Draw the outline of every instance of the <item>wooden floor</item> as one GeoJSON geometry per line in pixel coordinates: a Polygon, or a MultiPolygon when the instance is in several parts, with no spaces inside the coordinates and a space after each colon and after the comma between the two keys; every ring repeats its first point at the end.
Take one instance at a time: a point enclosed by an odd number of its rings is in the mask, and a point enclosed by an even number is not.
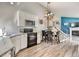
{"type": "Polygon", "coordinates": [[[66,41],[68,42],[63,42],[59,44],[54,44],[48,43],[48,44],[44,42],[41,43],[41,44],[28,48],[21,51],[17,54],[17,57],[78,57],[79,55],[79,49],[78,51],[79,47],[78,49],[79,46],[77,45],[72,45],[70,42],[66,41]]]}

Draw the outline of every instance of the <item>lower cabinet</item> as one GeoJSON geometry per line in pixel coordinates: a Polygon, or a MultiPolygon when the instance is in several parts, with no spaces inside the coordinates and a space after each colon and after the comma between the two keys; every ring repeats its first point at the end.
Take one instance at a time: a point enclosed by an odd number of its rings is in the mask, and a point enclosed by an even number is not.
{"type": "MultiPolygon", "coordinates": [[[[24,35],[19,35],[11,38],[11,40],[14,45],[16,49],[15,53],[20,52],[18,51],[27,47],[27,34],[22,34],[24,35]]],[[[37,39],[37,43],[38,45],[41,41],[42,37],[41,38],[41,33],[38,33],[37,37],[38,41],[37,39]]]]}
{"type": "Polygon", "coordinates": [[[19,52],[19,50],[20,50],[27,47],[27,34],[23,35],[21,35],[11,38],[11,40],[14,45],[16,49],[15,53],[19,52]]]}
{"type": "Polygon", "coordinates": [[[15,53],[17,53],[20,49],[20,44],[21,40],[20,42],[21,38],[20,36],[16,36],[16,37],[11,38],[11,40],[15,47],[15,53]]]}
{"type": "Polygon", "coordinates": [[[21,49],[28,47],[27,46],[27,35],[22,35],[21,38],[21,49]]]}

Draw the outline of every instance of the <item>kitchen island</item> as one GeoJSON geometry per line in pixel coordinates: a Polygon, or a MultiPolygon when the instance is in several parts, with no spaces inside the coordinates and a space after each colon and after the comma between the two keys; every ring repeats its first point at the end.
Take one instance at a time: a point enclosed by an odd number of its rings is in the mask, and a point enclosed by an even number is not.
{"type": "Polygon", "coordinates": [[[5,37],[0,37],[0,57],[14,57],[15,56],[15,52],[14,47],[10,39],[11,38],[5,37]]]}

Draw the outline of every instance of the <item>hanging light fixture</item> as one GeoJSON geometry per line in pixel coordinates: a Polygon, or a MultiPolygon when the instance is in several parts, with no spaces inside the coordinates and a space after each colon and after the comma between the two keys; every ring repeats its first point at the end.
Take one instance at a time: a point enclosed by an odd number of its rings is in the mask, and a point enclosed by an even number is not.
{"type": "Polygon", "coordinates": [[[50,2],[47,2],[47,8],[45,17],[47,18],[47,27],[49,31],[50,29],[50,24],[49,26],[50,22],[49,24],[50,20],[52,20],[54,16],[54,14],[51,10],[50,7],[50,2]]]}
{"type": "Polygon", "coordinates": [[[54,13],[51,11],[50,6],[51,3],[49,2],[47,2],[47,7],[48,11],[47,9],[47,15],[52,17],[53,15],[54,17],[54,13]]]}

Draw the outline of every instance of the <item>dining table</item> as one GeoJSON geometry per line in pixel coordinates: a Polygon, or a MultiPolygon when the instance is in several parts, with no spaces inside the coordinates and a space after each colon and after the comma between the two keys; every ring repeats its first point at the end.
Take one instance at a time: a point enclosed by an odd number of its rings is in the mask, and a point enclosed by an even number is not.
{"type": "Polygon", "coordinates": [[[54,27],[50,30],[46,29],[47,30],[43,30],[44,39],[43,40],[48,43],[49,42],[53,43],[55,41],[60,42],[59,37],[59,30],[56,30],[58,29],[54,27]]]}

